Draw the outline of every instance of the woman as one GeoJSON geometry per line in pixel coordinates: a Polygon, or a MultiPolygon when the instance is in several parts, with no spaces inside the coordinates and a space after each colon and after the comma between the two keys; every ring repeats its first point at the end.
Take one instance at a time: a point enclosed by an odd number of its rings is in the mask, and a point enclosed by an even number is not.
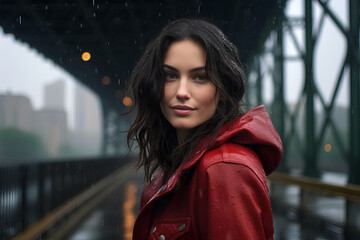
{"type": "Polygon", "coordinates": [[[137,112],[135,119],[128,132],[128,143],[136,139],[140,151],[138,166],[143,166],[148,183],[142,193],[140,211],[134,227],[133,240],[155,239],[272,239],[274,230],[266,176],[276,169],[282,158],[282,146],[281,141],[262,105],[244,114],[240,108],[245,89],[246,78],[236,48],[216,26],[201,20],[181,19],[168,24],[148,46],[143,56],[134,69],[132,74],[130,87],[134,98],[137,112]]]}

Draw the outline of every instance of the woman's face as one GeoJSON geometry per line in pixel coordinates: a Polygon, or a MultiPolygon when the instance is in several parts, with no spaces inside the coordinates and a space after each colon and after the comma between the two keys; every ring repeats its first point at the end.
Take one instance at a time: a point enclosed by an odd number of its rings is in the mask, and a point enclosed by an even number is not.
{"type": "Polygon", "coordinates": [[[162,112],[169,122],[177,131],[179,141],[183,140],[191,129],[200,125],[212,117],[215,112],[218,102],[215,85],[208,80],[205,69],[206,53],[200,45],[190,40],[182,40],[171,44],[165,55],[163,69],[166,79],[164,90],[164,97],[160,104],[162,112]]]}

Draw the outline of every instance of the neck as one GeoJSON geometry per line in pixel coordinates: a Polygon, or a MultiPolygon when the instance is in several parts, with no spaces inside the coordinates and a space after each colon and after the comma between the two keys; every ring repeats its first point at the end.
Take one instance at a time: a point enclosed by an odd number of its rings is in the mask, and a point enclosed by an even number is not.
{"type": "Polygon", "coordinates": [[[185,142],[185,141],[187,137],[190,133],[191,130],[189,129],[176,129],[177,136],[178,142],[179,145],[185,142]]]}

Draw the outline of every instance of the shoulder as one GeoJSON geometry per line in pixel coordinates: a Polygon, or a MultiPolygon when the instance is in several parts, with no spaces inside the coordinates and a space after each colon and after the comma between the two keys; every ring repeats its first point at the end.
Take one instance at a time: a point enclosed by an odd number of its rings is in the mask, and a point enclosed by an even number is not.
{"type": "MultiPolygon", "coordinates": [[[[210,176],[224,169],[230,169],[231,172],[236,171],[239,179],[248,178],[252,179],[260,183],[267,190],[267,186],[266,175],[260,159],[256,152],[249,148],[242,145],[231,143],[225,143],[216,148],[210,150],[205,153],[202,157],[197,168],[200,173],[208,175],[208,177],[217,177],[215,176],[210,176]]],[[[225,174],[224,172],[219,174],[225,174]]]]}
{"type": "Polygon", "coordinates": [[[225,143],[218,147],[210,150],[205,153],[200,160],[200,164],[202,168],[206,169],[220,163],[224,163],[241,165],[245,167],[248,167],[257,171],[264,171],[259,156],[251,149],[242,145],[231,143],[225,143]]]}

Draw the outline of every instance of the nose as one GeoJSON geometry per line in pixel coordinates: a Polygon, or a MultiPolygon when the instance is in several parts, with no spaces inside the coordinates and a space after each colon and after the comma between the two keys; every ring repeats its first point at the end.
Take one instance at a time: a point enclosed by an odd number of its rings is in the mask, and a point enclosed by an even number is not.
{"type": "Polygon", "coordinates": [[[179,100],[183,100],[182,101],[190,99],[189,82],[187,78],[186,77],[182,77],[179,82],[178,89],[176,94],[176,98],[179,100]]]}

